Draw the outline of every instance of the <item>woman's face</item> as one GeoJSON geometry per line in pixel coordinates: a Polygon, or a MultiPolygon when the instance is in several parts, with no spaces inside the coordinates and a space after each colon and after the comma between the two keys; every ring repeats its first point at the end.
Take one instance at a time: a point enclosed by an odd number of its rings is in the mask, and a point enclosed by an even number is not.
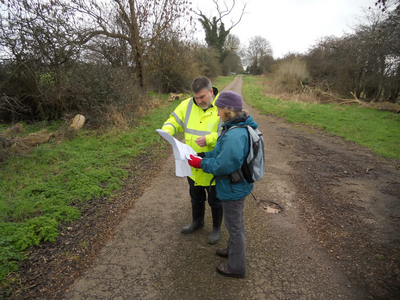
{"type": "Polygon", "coordinates": [[[223,123],[225,122],[224,109],[219,107],[217,107],[218,111],[218,115],[223,123]]]}

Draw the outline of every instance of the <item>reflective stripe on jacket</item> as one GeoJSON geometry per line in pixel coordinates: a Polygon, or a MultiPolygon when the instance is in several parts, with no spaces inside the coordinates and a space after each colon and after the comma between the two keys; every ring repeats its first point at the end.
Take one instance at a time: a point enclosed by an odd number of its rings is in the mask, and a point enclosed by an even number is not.
{"type": "MultiPolygon", "coordinates": [[[[193,98],[184,99],[170,116],[161,129],[173,135],[177,132],[184,132],[185,143],[194,149],[197,153],[202,152],[207,152],[213,150],[215,146],[222,127],[222,123],[218,114],[218,108],[214,105],[218,96],[218,89],[213,87],[215,96],[213,102],[212,101],[213,106],[209,108],[205,111],[196,104],[193,98]],[[199,147],[195,142],[196,138],[206,136],[206,147],[199,147]]],[[[200,169],[192,168],[192,176],[189,177],[194,180],[195,185],[205,186],[209,186],[213,175],[205,173],[200,169]]]]}

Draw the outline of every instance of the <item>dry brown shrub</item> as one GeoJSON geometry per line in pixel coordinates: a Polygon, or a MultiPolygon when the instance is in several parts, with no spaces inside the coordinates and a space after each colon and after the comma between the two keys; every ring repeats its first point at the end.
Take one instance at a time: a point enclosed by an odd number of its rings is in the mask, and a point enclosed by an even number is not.
{"type": "Polygon", "coordinates": [[[137,116],[140,117],[144,117],[147,113],[148,109],[144,107],[139,107],[137,111],[137,116]]]}
{"type": "Polygon", "coordinates": [[[4,149],[0,148],[0,163],[5,161],[5,159],[9,156],[9,152],[4,149]]]}
{"type": "Polygon", "coordinates": [[[10,151],[8,150],[11,146],[11,143],[7,138],[3,137],[0,136],[0,162],[3,162],[9,155],[10,157],[10,151]]]}
{"type": "Polygon", "coordinates": [[[129,122],[130,116],[129,118],[130,111],[119,111],[113,106],[109,105],[107,108],[107,112],[106,116],[107,122],[108,123],[110,127],[115,127],[122,130],[128,130],[129,128],[129,122]]]}
{"type": "Polygon", "coordinates": [[[395,113],[400,113],[400,104],[398,103],[384,102],[372,103],[374,102],[370,103],[370,107],[373,108],[380,110],[389,111],[395,113]]]}
{"type": "Polygon", "coordinates": [[[305,92],[299,92],[301,93],[296,93],[286,94],[284,99],[287,99],[291,101],[303,102],[310,103],[318,103],[319,101],[317,97],[314,94],[305,92]]]}
{"type": "Polygon", "coordinates": [[[10,135],[17,134],[22,132],[24,128],[23,129],[23,124],[19,123],[15,124],[15,125],[8,128],[7,129],[4,133],[4,135],[10,135]]]}
{"type": "Polygon", "coordinates": [[[30,153],[34,147],[28,143],[29,144],[25,143],[26,141],[21,138],[17,137],[6,137],[2,136],[1,138],[0,136],[0,162],[6,161],[5,160],[9,157],[15,155],[25,155],[30,153]]]}
{"type": "Polygon", "coordinates": [[[276,64],[273,69],[272,92],[277,94],[284,93],[300,93],[302,90],[304,85],[308,84],[309,78],[310,76],[305,62],[300,58],[297,57],[293,58],[288,58],[281,61],[276,64]]]}
{"type": "Polygon", "coordinates": [[[55,135],[49,134],[46,130],[42,130],[36,133],[31,133],[24,137],[18,135],[23,132],[25,127],[20,123],[14,124],[16,125],[11,126],[0,135],[0,162],[3,162],[6,158],[14,155],[29,154],[34,147],[39,144],[48,142],[55,135]]]}
{"type": "Polygon", "coordinates": [[[65,122],[58,131],[55,132],[55,140],[56,140],[55,144],[57,144],[64,140],[71,140],[75,138],[77,131],[72,127],[71,127],[69,123],[65,122]]]}
{"type": "Polygon", "coordinates": [[[149,101],[149,107],[150,109],[154,109],[159,108],[165,106],[165,101],[164,101],[160,98],[151,98],[149,101]]]}
{"type": "Polygon", "coordinates": [[[269,97],[288,100],[291,101],[295,101],[313,103],[318,103],[319,101],[315,94],[307,90],[302,90],[298,92],[289,92],[277,89],[275,85],[274,78],[269,76],[270,77],[265,77],[266,79],[264,80],[263,87],[264,94],[269,97]]]}
{"type": "Polygon", "coordinates": [[[105,121],[106,127],[111,128],[115,128],[121,130],[127,130],[133,126],[134,126],[138,118],[144,117],[148,114],[149,110],[161,107],[165,104],[161,99],[148,96],[144,95],[138,99],[135,100],[137,101],[133,101],[122,104],[117,104],[117,103],[106,105],[105,110],[106,112],[105,117],[105,121]]]}
{"type": "Polygon", "coordinates": [[[333,108],[334,110],[345,111],[345,108],[341,107],[335,107],[333,108]]]}
{"type": "Polygon", "coordinates": [[[264,76],[263,86],[264,94],[270,97],[294,101],[313,103],[329,103],[343,105],[357,103],[362,107],[368,107],[380,110],[389,111],[395,113],[400,113],[400,103],[382,102],[368,102],[352,97],[345,99],[340,95],[332,91],[323,84],[311,86],[304,84],[304,80],[308,74],[305,63],[300,58],[291,58],[279,62],[274,68],[272,75],[264,76]]]}

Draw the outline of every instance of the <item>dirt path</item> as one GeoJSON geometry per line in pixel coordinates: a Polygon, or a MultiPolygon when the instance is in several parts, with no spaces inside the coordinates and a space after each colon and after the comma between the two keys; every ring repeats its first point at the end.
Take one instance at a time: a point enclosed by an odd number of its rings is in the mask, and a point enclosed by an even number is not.
{"type": "MultiPolygon", "coordinates": [[[[246,106],[257,122],[265,137],[267,166],[264,178],[256,184],[255,195],[264,201],[274,201],[284,207],[281,214],[269,214],[262,208],[269,203],[263,201],[258,205],[251,196],[246,199],[245,215],[248,273],[245,279],[224,278],[216,273],[215,266],[225,259],[215,256],[215,248],[226,245],[227,231],[223,229],[222,240],[217,246],[207,244],[208,235],[211,229],[211,219],[209,207],[206,212],[206,227],[190,235],[182,235],[179,229],[190,221],[190,210],[187,180],[174,176],[174,163],[173,156],[168,157],[161,171],[116,230],[114,237],[104,247],[92,268],[70,288],[64,299],[380,299],[399,298],[400,275],[399,270],[400,236],[399,232],[400,202],[400,171],[395,167],[400,163],[387,161],[354,144],[306,127],[287,124],[280,119],[260,114],[251,107],[246,106]]],[[[238,76],[225,90],[233,90],[241,94],[242,78],[238,76]]]]}

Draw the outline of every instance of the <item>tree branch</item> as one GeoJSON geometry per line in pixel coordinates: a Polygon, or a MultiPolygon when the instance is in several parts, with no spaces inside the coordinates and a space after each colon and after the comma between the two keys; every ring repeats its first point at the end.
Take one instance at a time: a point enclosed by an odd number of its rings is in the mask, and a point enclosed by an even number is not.
{"type": "MultiPolygon", "coordinates": [[[[214,4],[215,2],[216,9],[218,13],[218,18],[215,18],[216,22],[218,23],[222,23],[222,19],[230,14],[233,10],[235,6],[236,2],[237,1],[233,0],[232,6],[229,8],[225,0],[224,2],[225,10],[221,10],[220,5],[219,5],[217,0],[213,0],[214,4]]],[[[237,22],[233,22],[231,18],[231,27],[226,30],[228,32],[240,23],[242,19],[246,9],[247,3],[244,3],[244,5],[242,9],[241,14],[238,21],[237,22]]],[[[207,18],[203,12],[199,9],[193,13],[204,20],[207,20],[210,24],[209,18],[207,18]]]]}

